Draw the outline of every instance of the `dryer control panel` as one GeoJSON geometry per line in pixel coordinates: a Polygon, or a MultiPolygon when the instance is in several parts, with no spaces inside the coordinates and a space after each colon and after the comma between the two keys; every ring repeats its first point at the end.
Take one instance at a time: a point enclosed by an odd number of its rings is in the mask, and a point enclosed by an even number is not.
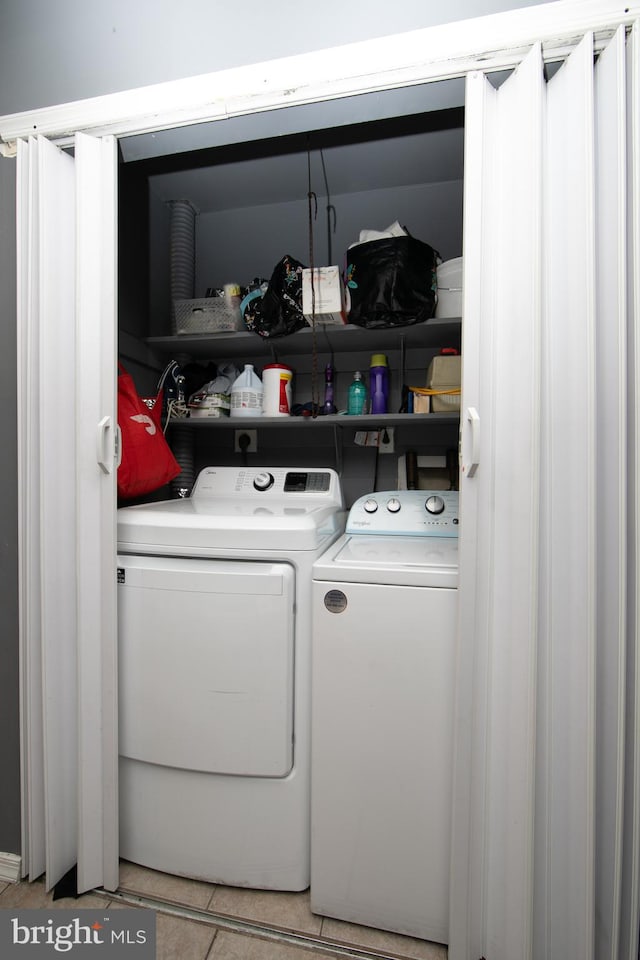
{"type": "Polygon", "coordinates": [[[457,537],[459,525],[458,512],[459,495],[457,491],[413,490],[393,490],[368,494],[358,499],[350,509],[345,533],[405,536],[457,537]]]}
{"type": "Polygon", "coordinates": [[[294,502],[298,499],[310,500],[342,506],[342,493],[338,474],[332,469],[321,469],[273,467],[206,467],[199,474],[191,496],[193,500],[206,500],[216,497],[247,499],[257,499],[269,501],[294,502]]]}

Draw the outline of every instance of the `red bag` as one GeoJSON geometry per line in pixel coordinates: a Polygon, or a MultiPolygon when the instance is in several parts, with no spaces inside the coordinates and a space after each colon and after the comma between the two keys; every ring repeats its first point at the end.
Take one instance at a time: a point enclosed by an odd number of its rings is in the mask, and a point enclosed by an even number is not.
{"type": "Polygon", "coordinates": [[[117,487],[119,496],[126,499],[140,496],[155,491],[175,478],[182,469],[173,455],[163,433],[161,424],[162,404],[162,387],[159,391],[152,406],[148,406],[139,396],[132,378],[119,363],[118,390],[118,424],[120,429],[122,454],[117,473],[117,487]]]}

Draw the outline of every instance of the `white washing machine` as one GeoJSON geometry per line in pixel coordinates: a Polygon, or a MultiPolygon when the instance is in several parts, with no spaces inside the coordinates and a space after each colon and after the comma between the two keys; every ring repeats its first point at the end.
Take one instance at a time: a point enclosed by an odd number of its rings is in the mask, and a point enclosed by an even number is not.
{"type": "Polygon", "coordinates": [[[458,556],[458,496],[457,492],[389,491],[360,498],[350,510],[345,533],[314,563],[312,662],[312,815],[311,909],[316,913],[444,943],[448,940],[454,693],[456,646],[458,556]]]}
{"type": "Polygon", "coordinates": [[[120,853],[125,859],[166,872],[232,885],[295,891],[309,886],[310,648],[312,563],[344,529],[343,501],[338,475],[331,469],[209,467],[200,473],[190,498],[118,509],[119,744],[120,762],[120,853]]]}

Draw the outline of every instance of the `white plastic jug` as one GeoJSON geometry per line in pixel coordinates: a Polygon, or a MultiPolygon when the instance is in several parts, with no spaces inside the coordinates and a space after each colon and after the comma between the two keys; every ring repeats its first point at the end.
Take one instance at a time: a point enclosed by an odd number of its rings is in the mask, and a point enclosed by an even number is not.
{"type": "Polygon", "coordinates": [[[238,377],[231,386],[230,397],[230,417],[254,417],[262,415],[263,386],[261,381],[255,372],[252,364],[245,364],[243,372],[238,377]]]}

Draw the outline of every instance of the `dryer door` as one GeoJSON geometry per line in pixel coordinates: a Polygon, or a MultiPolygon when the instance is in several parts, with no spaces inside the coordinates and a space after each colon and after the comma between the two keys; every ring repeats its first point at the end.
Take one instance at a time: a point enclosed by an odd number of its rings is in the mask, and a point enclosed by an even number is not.
{"type": "Polygon", "coordinates": [[[283,777],[292,769],[293,713],[294,568],[285,563],[176,558],[119,556],[118,561],[120,740],[120,755],[145,762],[198,771],[252,776],[283,777]]]}

